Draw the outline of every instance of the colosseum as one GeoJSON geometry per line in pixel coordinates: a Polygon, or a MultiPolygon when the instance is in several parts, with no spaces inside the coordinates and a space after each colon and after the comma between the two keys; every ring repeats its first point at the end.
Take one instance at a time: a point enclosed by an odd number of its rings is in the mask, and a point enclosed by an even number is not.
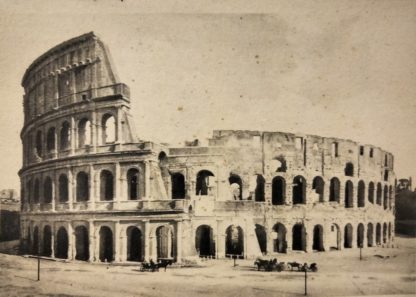
{"type": "Polygon", "coordinates": [[[27,69],[22,80],[24,91],[24,124],[21,134],[23,146],[23,166],[19,172],[22,192],[21,243],[24,252],[48,257],[95,262],[121,262],[168,258],[178,262],[199,257],[216,258],[235,257],[248,259],[263,255],[299,252],[326,252],[360,247],[369,248],[380,245],[389,246],[394,242],[394,186],[393,155],[377,147],[343,139],[279,132],[215,130],[206,147],[194,140],[179,148],[138,139],[130,112],[130,94],[128,86],[119,81],[108,50],[101,40],[91,32],[61,43],[37,58],[27,69]]]}

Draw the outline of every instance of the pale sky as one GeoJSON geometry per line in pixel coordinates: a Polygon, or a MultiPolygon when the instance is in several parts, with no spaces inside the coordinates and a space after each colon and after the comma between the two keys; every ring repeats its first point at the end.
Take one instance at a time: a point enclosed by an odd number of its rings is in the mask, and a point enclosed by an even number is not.
{"type": "Polygon", "coordinates": [[[206,1],[204,7],[197,6],[196,1],[57,1],[0,1],[0,95],[2,102],[0,114],[0,188],[20,188],[17,173],[21,166],[21,144],[19,134],[23,124],[22,89],[20,84],[24,71],[34,59],[52,47],[70,38],[93,31],[108,45],[121,81],[129,85],[131,90],[132,110],[140,139],[166,142],[176,145],[181,141],[198,138],[204,141],[214,129],[237,129],[294,132],[351,139],[362,143],[376,145],[395,154],[395,171],[398,178],[416,175],[416,1],[232,1],[206,1]]]}

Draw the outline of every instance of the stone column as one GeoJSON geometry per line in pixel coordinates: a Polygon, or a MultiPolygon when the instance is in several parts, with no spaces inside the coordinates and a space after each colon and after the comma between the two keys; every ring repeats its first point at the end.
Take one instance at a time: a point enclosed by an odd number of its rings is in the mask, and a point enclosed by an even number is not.
{"type": "Polygon", "coordinates": [[[51,257],[54,258],[55,256],[55,225],[53,222],[51,225],[51,257]]]}
{"type": "Polygon", "coordinates": [[[217,254],[217,258],[225,258],[225,235],[223,230],[222,229],[222,222],[223,221],[219,220],[217,222],[217,241],[216,239],[217,245],[216,244],[217,254]]]}
{"type": "Polygon", "coordinates": [[[88,223],[89,223],[88,227],[89,233],[89,262],[93,262],[96,261],[96,253],[95,249],[96,245],[95,246],[96,233],[94,223],[91,219],[88,223]]]}
{"type": "Polygon", "coordinates": [[[363,223],[364,228],[363,229],[363,248],[366,248],[368,245],[367,230],[367,224],[365,224],[363,223]]]}
{"type": "Polygon", "coordinates": [[[286,226],[285,224],[286,232],[286,243],[287,245],[286,249],[287,253],[291,252],[292,250],[293,242],[293,238],[292,233],[293,225],[290,225],[289,222],[286,226]]]}
{"type": "Polygon", "coordinates": [[[145,221],[144,224],[144,234],[145,232],[144,239],[144,261],[148,262],[150,259],[150,225],[149,221],[145,221]]]}
{"type": "Polygon", "coordinates": [[[96,186],[97,182],[96,181],[96,177],[95,170],[92,164],[90,164],[89,167],[90,178],[89,179],[89,192],[90,206],[91,210],[95,210],[96,192],[96,186]]]}
{"type": "Polygon", "coordinates": [[[122,199],[121,195],[122,195],[121,185],[122,185],[120,165],[119,162],[116,162],[115,165],[115,184],[116,182],[115,189],[115,199],[114,203],[115,205],[115,209],[119,209],[120,207],[120,202],[122,199]]]}
{"type": "Polygon", "coordinates": [[[120,106],[117,110],[117,116],[116,129],[117,129],[116,133],[116,137],[115,142],[117,143],[121,143],[123,142],[122,127],[122,117],[123,113],[121,108],[120,106]]]}
{"type": "Polygon", "coordinates": [[[94,110],[91,114],[91,138],[92,152],[96,153],[97,151],[97,142],[98,136],[97,138],[98,133],[98,129],[102,128],[100,127],[102,126],[97,123],[96,114],[96,113],[94,110]]]}
{"type": "Polygon", "coordinates": [[[77,132],[76,123],[74,117],[71,117],[70,120],[70,155],[74,155],[76,147],[77,147],[77,132]]]}
{"type": "Polygon", "coordinates": [[[288,176],[286,179],[286,191],[285,204],[289,206],[292,206],[293,204],[292,196],[293,192],[293,178],[292,176],[288,176]]]}
{"type": "Polygon", "coordinates": [[[308,253],[312,253],[313,251],[313,231],[314,227],[313,224],[304,224],[305,233],[306,241],[306,252],[308,253]]]}
{"type": "Polygon", "coordinates": [[[122,261],[122,255],[120,235],[120,222],[118,221],[115,222],[114,235],[114,260],[115,262],[119,262],[122,261]]]}
{"type": "Polygon", "coordinates": [[[56,192],[56,179],[54,175],[53,178],[51,178],[52,189],[51,194],[52,194],[51,207],[52,211],[55,211],[56,209],[56,201],[57,197],[56,192]]]}
{"type": "Polygon", "coordinates": [[[274,252],[274,240],[272,236],[273,228],[273,223],[269,220],[268,219],[265,228],[266,228],[267,242],[267,254],[269,254],[269,255],[274,252]]]}
{"type": "Polygon", "coordinates": [[[183,241],[182,234],[182,221],[178,221],[177,224],[176,232],[177,232],[176,238],[177,244],[177,250],[176,261],[179,263],[181,263],[182,257],[182,239],[183,241]]]}
{"type": "Polygon", "coordinates": [[[75,239],[74,232],[71,222],[68,222],[67,226],[68,238],[68,255],[67,259],[72,260],[74,260],[75,259],[76,249],[75,239]]]}
{"type": "Polygon", "coordinates": [[[73,202],[75,201],[74,196],[75,192],[74,190],[75,184],[74,179],[71,168],[69,167],[67,168],[68,184],[68,200],[69,210],[72,210],[73,208],[73,202]]]}
{"type": "Polygon", "coordinates": [[[144,193],[145,199],[149,199],[150,197],[150,179],[151,171],[150,173],[151,167],[150,161],[144,161],[145,167],[145,173],[144,171],[145,177],[145,186],[144,193]]]}
{"type": "Polygon", "coordinates": [[[326,205],[329,201],[330,191],[329,192],[330,186],[330,180],[324,180],[323,198],[324,203],[326,203],[326,205]]]}
{"type": "Polygon", "coordinates": [[[358,225],[356,226],[353,225],[352,235],[352,239],[351,248],[357,248],[357,244],[358,232],[358,225]]]}

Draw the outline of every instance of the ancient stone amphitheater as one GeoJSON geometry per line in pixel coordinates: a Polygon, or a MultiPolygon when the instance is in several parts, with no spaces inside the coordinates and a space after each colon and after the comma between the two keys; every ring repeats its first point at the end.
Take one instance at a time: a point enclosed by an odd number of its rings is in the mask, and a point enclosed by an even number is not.
{"type": "Polygon", "coordinates": [[[106,46],[94,33],[88,33],[59,44],[36,59],[25,72],[22,82],[24,90],[24,126],[21,132],[23,147],[23,166],[20,172],[22,194],[21,241],[24,252],[72,260],[116,262],[171,258],[178,262],[195,257],[223,258],[233,256],[251,258],[264,254],[290,253],[297,251],[310,253],[391,244],[394,238],[394,175],[392,154],[370,145],[362,145],[350,140],[279,132],[239,131],[214,131],[208,146],[201,146],[196,140],[181,147],[171,147],[137,139],[130,114],[130,95],[128,86],[119,81],[106,46]]]}

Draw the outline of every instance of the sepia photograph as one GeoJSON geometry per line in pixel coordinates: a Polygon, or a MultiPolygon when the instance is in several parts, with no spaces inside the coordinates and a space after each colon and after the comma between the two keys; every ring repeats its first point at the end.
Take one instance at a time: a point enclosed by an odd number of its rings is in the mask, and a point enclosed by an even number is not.
{"type": "Polygon", "coordinates": [[[293,0],[225,1],[153,0],[0,0],[0,296],[149,297],[416,296],[416,1],[412,0],[293,0]]]}

